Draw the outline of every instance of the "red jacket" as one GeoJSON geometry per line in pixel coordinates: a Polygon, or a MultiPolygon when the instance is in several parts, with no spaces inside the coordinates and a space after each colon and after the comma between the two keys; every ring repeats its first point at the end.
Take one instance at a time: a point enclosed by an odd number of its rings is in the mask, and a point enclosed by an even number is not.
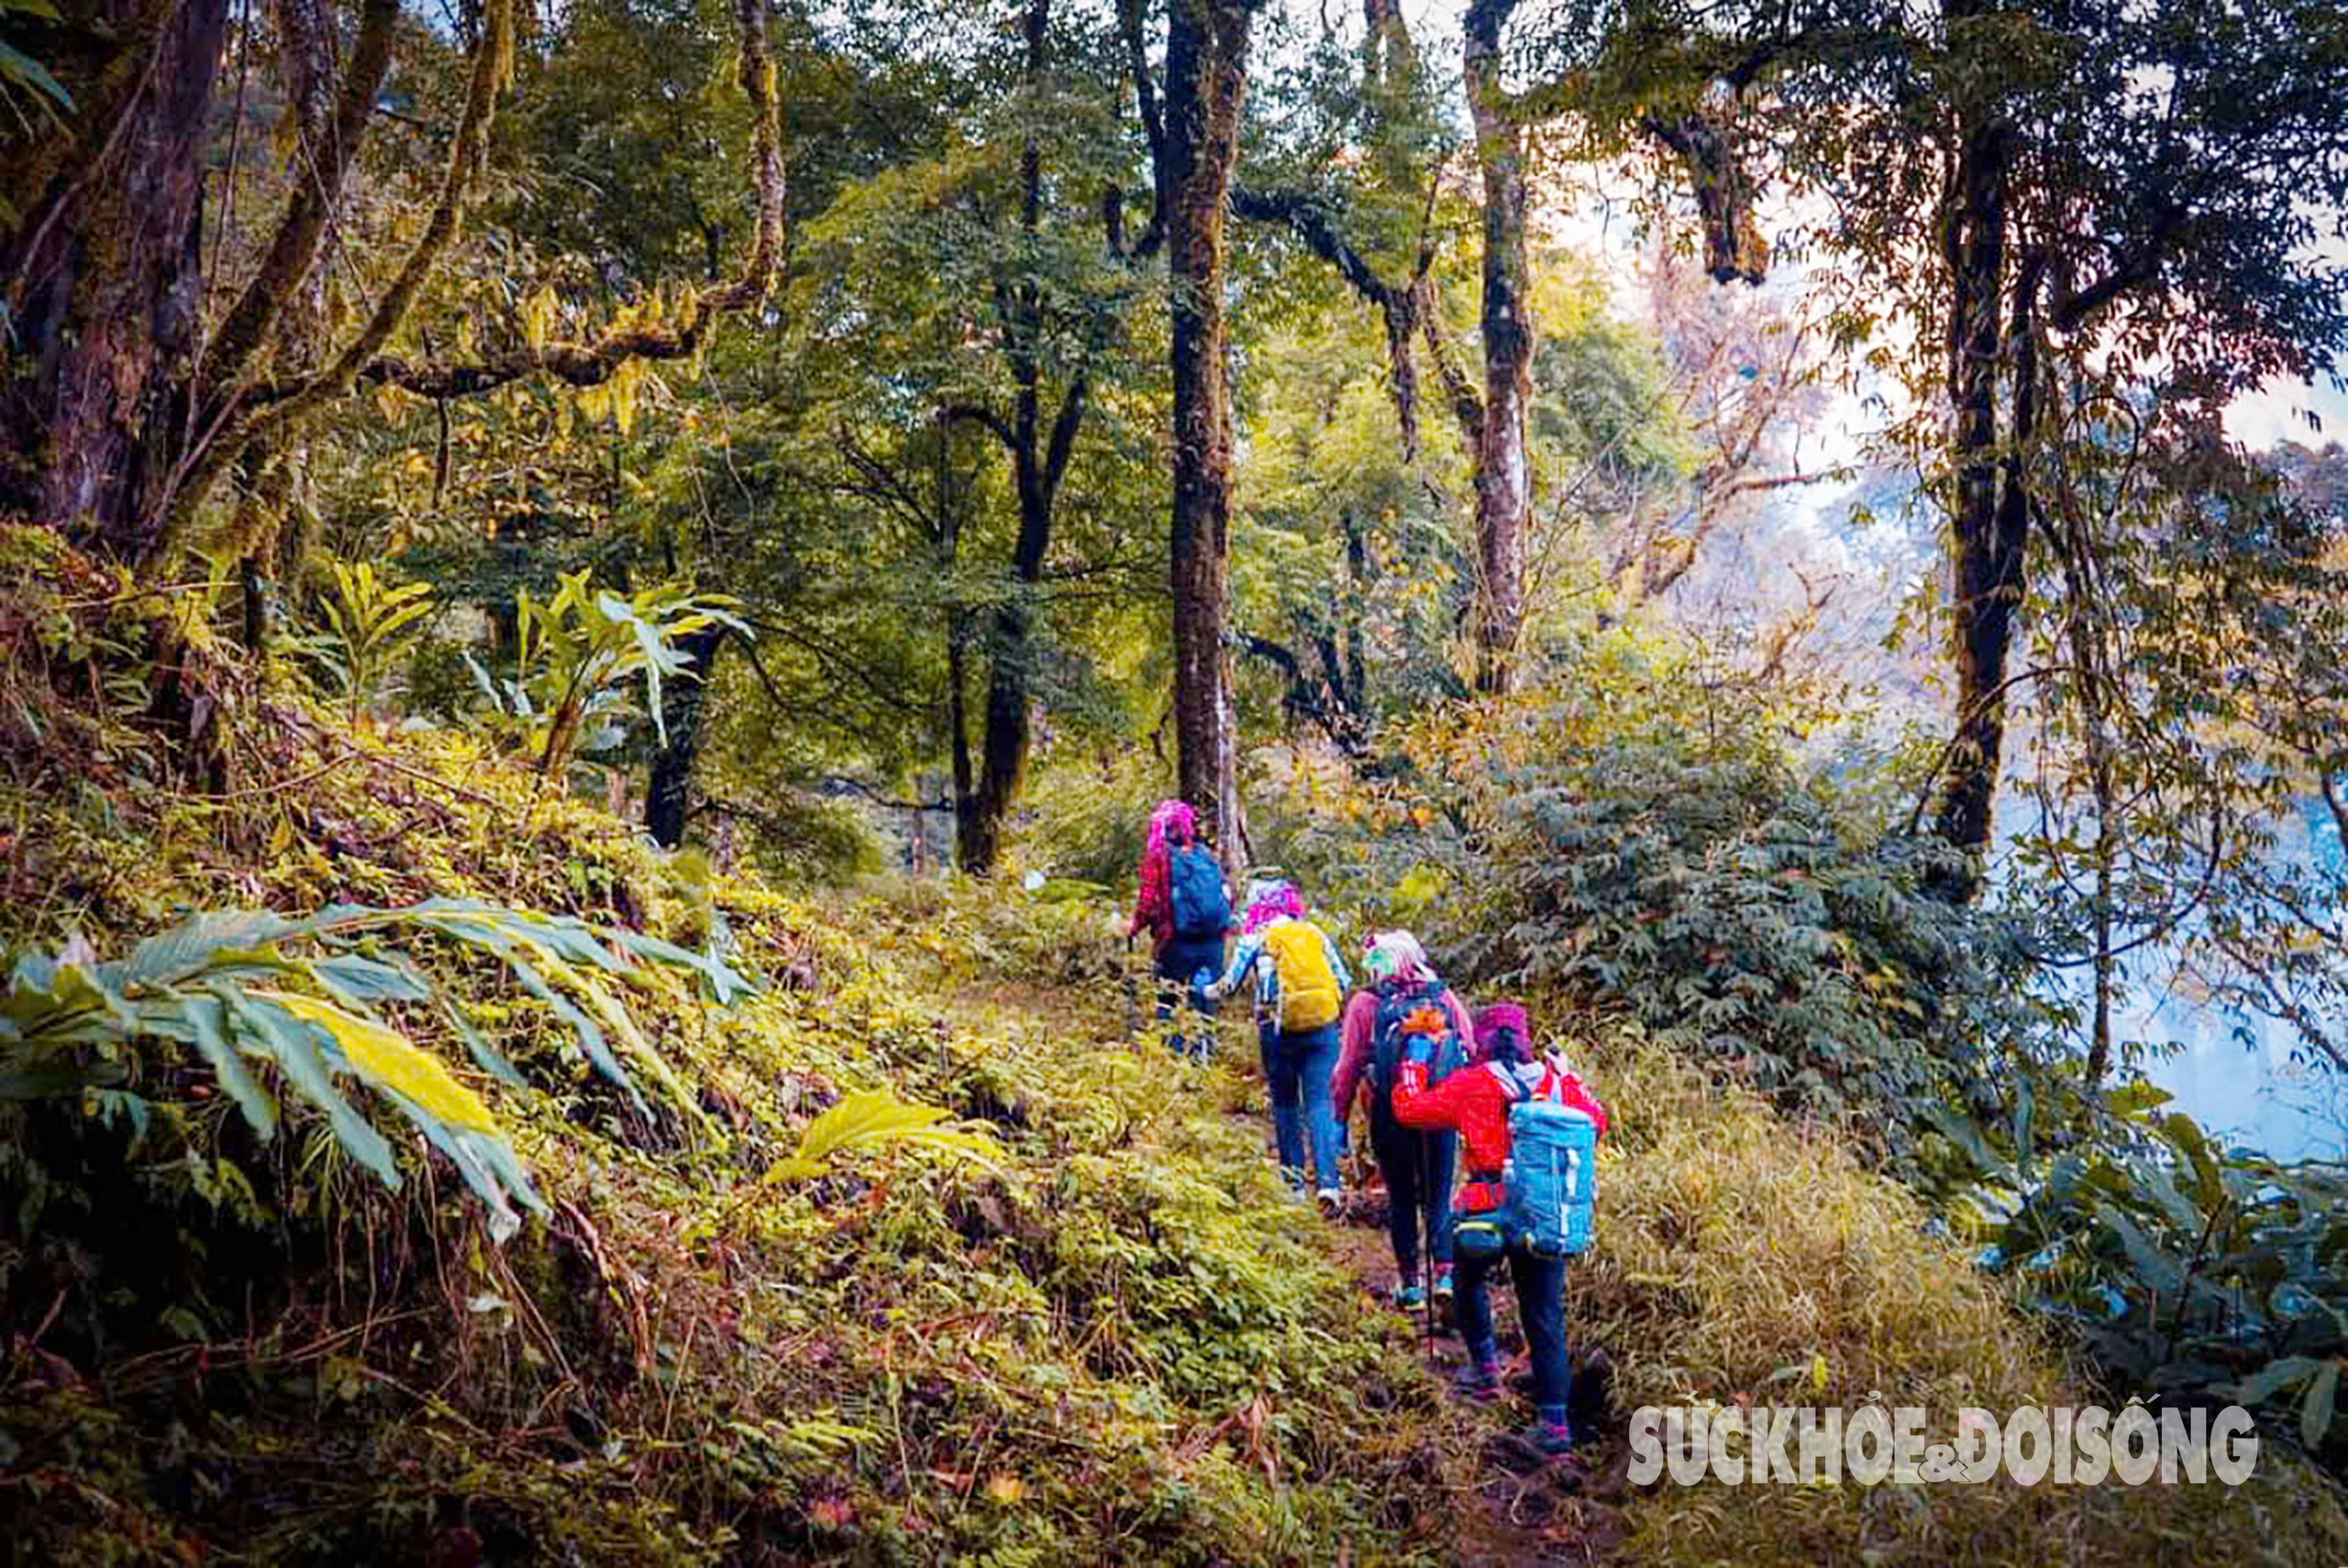
{"type": "MultiPolygon", "coordinates": [[[[1461,1165],[1467,1179],[1456,1206],[1461,1212],[1478,1212],[1495,1206],[1499,1194],[1490,1184],[1496,1183],[1509,1152],[1508,1112],[1515,1099],[1489,1066],[1456,1071],[1432,1088],[1425,1087],[1426,1064],[1406,1059],[1400,1066],[1392,1107],[1398,1122],[1421,1131],[1456,1130],[1462,1140],[1461,1165]]],[[[1546,1061],[1509,1069],[1525,1088],[1538,1094],[1554,1072],[1562,1103],[1590,1115],[1601,1138],[1609,1127],[1608,1114],[1576,1075],[1546,1061]]]]}
{"type": "Polygon", "coordinates": [[[1173,913],[1170,900],[1168,856],[1145,853],[1140,866],[1138,897],[1127,933],[1129,937],[1146,926],[1152,933],[1155,944],[1160,949],[1174,936],[1173,913]]]}

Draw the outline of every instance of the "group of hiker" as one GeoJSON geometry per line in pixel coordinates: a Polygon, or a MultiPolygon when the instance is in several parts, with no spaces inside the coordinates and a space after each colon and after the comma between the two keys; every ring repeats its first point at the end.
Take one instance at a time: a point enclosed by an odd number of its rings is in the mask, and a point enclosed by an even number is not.
{"type": "Polygon", "coordinates": [[[1220,1001],[1250,982],[1279,1166],[1300,1198],[1310,1188],[1324,1218],[1341,1213],[1346,1132],[1357,1090],[1366,1101],[1371,1152],[1390,1198],[1387,1225],[1398,1271],[1395,1305],[1429,1315],[1445,1306],[1468,1356],[1456,1387],[1478,1403],[1500,1397],[1500,1362],[1488,1288],[1492,1274],[1507,1268],[1525,1337],[1537,1419],[1526,1437],[1543,1455],[1565,1456],[1573,1446],[1563,1292],[1566,1260],[1589,1244],[1596,1143],[1608,1117],[1558,1050],[1535,1048],[1523,1006],[1501,1000],[1472,1010],[1440,979],[1417,937],[1403,930],[1370,933],[1359,955],[1359,989],[1336,940],[1310,916],[1297,887],[1274,874],[1257,874],[1235,902],[1216,856],[1200,840],[1191,807],[1170,799],[1152,812],[1129,935],[1152,933],[1160,1021],[1175,1051],[1204,1061],[1211,1054],[1220,1001]]]}

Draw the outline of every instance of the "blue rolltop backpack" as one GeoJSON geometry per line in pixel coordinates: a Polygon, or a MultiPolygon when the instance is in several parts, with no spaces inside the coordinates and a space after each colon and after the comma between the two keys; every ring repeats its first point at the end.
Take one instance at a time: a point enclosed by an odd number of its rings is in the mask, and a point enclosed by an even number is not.
{"type": "Polygon", "coordinates": [[[1220,864],[1202,845],[1194,844],[1168,850],[1168,896],[1176,935],[1192,938],[1221,935],[1230,925],[1231,908],[1220,864]]]}
{"type": "Polygon", "coordinates": [[[1510,1154],[1503,1170],[1507,1227],[1512,1238],[1539,1258],[1559,1259],[1580,1253],[1591,1245],[1594,1220],[1597,1123],[1588,1113],[1563,1103],[1561,1076],[1548,1066],[1539,1086],[1528,1091],[1513,1077],[1504,1079],[1525,1097],[1512,1104],[1509,1114],[1510,1154]]]}

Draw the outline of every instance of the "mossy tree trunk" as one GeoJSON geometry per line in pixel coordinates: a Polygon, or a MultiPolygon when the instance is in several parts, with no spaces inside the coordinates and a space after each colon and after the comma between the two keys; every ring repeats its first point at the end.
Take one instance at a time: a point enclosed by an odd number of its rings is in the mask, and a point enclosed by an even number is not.
{"type": "Polygon", "coordinates": [[[1501,37],[1517,0],[1472,0],[1464,17],[1463,68],[1483,186],[1481,336],[1486,372],[1481,417],[1476,429],[1475,476],[1479,575],[1476,618],[1479,690],[1504,693],[1510,687],[1523,619],[1525,534],[1531,502],[1527,422],[1532,392],[1531,368],[1538,334],[1531,305],[1524,133],[1502,86],[1501,37]]]}
{"type": "Polygon", "coordinates": [[[1226,327],[1223,299],[1227,253],[1225,214],[1236,157],[1253,7],[1246,0],[1173,0],[1168,16],[1164,133],[1158,173],[1169,273],[1174,441],[1170,547],[1179,791],[1214,829],[1225,865],[1236,869],[1246,836],[1239,808],[1226,640],[1226,567],[1234,442],[1226,373],[1226,327]]]}
{"type": "Polygon", "coordinates": [[[198,254],[205,137],[228,11],[227,0],[180,0],[155,6],[134,0],[63,0],[61,18],[26,41],[53,67],[78,106],[29,149],[8,153],[16,223],[0,237],[0,263],[12,343],[0,367],[0,513],[15,512],[61,528],[78,544],[125,564],[143,560],[153,542],[155,501],[188,443],[185,371],[199,341],[202,283],[198,254]]]}

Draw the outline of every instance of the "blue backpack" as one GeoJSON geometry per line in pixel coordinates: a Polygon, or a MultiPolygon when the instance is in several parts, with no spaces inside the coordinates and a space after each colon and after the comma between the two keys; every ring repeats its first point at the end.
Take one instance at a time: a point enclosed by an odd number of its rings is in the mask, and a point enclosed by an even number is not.
{"type": "Polygon", "coordinates": [[[1585,1111],[1563,1104],[1554,1075],[1544,1079],[1544,1091],[1526,1091],[1515,1078],[1501,1075],[1512,1092],[1527,1095],[1512,1105],[1509,1112],[1510,1153],[1502,1173],[1510,1237],[1541,1258],[1559,1259],[1585,1252],[1591,1243],[1594,1219],[1597,1124],[1585,1111]]]}
{"type": "Polygon", "coordinates": [[[1168,894],[1176,935],[1193,938],[1222,934],[1229,925],[1231,910],[1220,865],[1203,846],[1196,844],[1168,850],[1168,894]]]}
{"type": "Polygon", "coordinates": [[[1373,1122],[1382,1127],[1392,1125],[1391,1096],[1403,1054],[1402,1023],[1420,1008],[1431,1009],[1445,1020],[1445,1029],[1432,1049],[1425,1083],[1431,1088],[1467,1063],[1466,1045],[1452,1024],[1449,1011],[1443,1004],[1443,988],[1434,982],[1390,981],[1380,983],[1376,991],[1378,1001],[1372,1031],[1371,1101],[1373,1122]]]}

